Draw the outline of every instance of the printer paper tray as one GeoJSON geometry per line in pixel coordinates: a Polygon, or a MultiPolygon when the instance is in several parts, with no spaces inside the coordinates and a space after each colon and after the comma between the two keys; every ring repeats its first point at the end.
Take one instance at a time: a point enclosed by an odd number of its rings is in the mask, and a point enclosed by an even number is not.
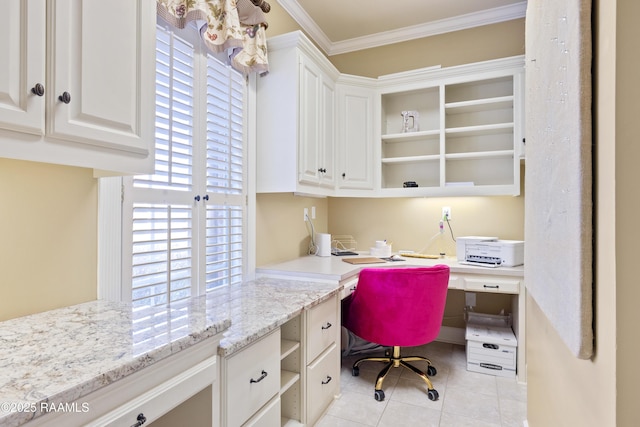
{"type": "Polygon", "coordinates": [[[500,267],[500,264],[490,263],[486,263],[470,261],[459,261],[459,264],[477,266],[489,268],[495,268],[500,267]]]}

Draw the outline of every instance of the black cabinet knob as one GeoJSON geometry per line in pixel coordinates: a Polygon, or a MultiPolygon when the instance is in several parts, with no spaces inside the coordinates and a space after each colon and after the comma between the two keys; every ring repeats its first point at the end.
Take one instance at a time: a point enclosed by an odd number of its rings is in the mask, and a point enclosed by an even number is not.
{"type": "Polygon", "coordinates": [[[65,91],[58,98],[60,101],[66,104],[69,104],[71,100],[71,97],[69,93],[65,91]]]}
{"type": "Polygon", "coordinates": [[[31,90],[32,93],[40,97],[44,95],[45,91],[43,84],[37,83],[31,90]]]}
{"type": "Polygon", "coordinates": [[[143,413],[139,413],[137,417],[136,419],[138,421],[130,427],[139,427],[143,425],[147,420],[143,413]]]}

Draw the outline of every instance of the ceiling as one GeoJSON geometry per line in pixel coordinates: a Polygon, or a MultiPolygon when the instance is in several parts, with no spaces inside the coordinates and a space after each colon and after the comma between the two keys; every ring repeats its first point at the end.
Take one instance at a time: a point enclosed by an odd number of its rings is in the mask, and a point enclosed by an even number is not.
{"type": "Polygon", "coordinates": [[[338,0],[277,0],[281,5],[329,56],[418,38],[521,18],[525,16],[527,0],[338,0]]]}

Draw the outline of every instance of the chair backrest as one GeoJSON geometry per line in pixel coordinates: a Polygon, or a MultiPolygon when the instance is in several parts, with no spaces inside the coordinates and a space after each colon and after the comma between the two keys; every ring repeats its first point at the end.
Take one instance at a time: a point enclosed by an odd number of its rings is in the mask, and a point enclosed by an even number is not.
{"type": "Polygon", "coordinates": [[[444,264],[429,267],[365,268],[360,273],[356,291],[345,301],[343,317],[344,326],[358,336],[368,341],[385,346],[414,346],[426,344],[434,340],[439,333],[444,313],[449,277],[449,267],[444,264]]]}

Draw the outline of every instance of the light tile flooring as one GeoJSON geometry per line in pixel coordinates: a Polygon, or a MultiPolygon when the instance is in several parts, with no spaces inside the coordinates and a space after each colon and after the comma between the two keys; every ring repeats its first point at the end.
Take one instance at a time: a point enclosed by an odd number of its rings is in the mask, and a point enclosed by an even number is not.
{"type": "MultiPolygon", "coordinates": [[[[466,359],[464,346],[436,342],[424,346],[402,349],[402,356],[421,355],[429,358],[437,370],[437,375],[431,378],[440,398],[436,401],[428,400],[425,381],[404,368],[392,369],[382,384],[386,399],[380,403],[374,399],[374,383],[378,372],[383,367],[382,363],[368,362],[360,364],[360,375],[354,378],[351,373],[353,362],[362,356],[351,356],[342,358],[341,385],[342,396],[334,402],[315,427],[361,427],[365,426],[384,427],[424,426],[457,427],[469,426],[476,427],[522,427],[526,418],[526,387],[513,379],[466,371],[466,359]]],[[[414,362],[422,370],[426,367],[424,362],[414,362]]]]}

